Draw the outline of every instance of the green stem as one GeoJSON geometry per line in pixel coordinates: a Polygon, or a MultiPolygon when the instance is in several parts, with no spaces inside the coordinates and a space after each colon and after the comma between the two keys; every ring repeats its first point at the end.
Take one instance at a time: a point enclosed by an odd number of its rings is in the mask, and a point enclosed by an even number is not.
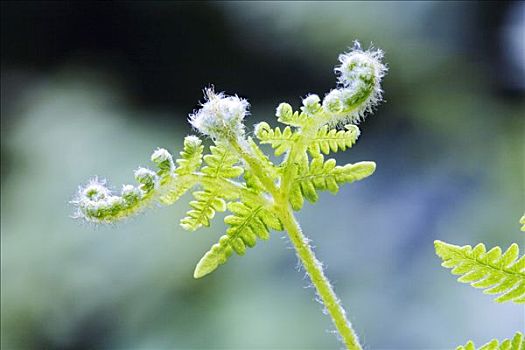
{"type": "Polygon", "coordinates": [[[317,259],[293,214],[292,210],[288,202],[289,191],[292,181],[295,176],[296,166],[295,162],[297,155],[306,152],[306,146],[304,139],[316,130],[315,125],[310,125],[309,129],[310,133],[303,134],[301,140],[295,144],[290,153],[288,158],[285,162],[285,171],[282,178],[283,182],[279,188],[264,170],[264,166],[244,147],[234,138],[228,140],[233,149],[243,158],[254,173],[261,181],[273,198],[275,202],[273,207],[275,212],[279,217],[293,244],[297,254],[317,291],[344,343],[349,350],[362,350],[357,336],[352,328],[351,324],[346,317],[345,311],[341,305],[330,283],[324,274],[321,263],[317,259]]]}
{"type": "Polygon", "coordinates": [[[333,322],[348,350],[363,350],[359,343],[358,338],[346,316],[345,311],[341,305],[330,283],[324,274],[321,263],[316,258],[290,208],[280,211],[280,218],[286,231],[287,231],[297,253],[311,280],[331,317],[333,322]]]}
{"type": "Polygon", "coordinates": [[[251,168],[253,172],[259,179],[263,184],[267,190],[275,199],[279,196],[279,191],[276,185],[273,180],[269,177],[264,169],[264,167],[251,153],[249,149],[245,145],[240,143],[235,138],[231,138],[227,140],[231,146],[238,154],[247,164],[251,168]]]}

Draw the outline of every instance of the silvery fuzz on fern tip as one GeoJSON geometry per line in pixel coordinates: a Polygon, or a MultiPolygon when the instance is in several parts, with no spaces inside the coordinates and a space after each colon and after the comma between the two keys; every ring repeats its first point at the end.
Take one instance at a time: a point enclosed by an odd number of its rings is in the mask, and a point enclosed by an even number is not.
{"type": "Polygon", "coordinates": [[[214,139],[219,139],[227,137],[244,137],[244,127],[243,120],[248,114],[249,103],[244,99],[234,96],[227,96],[223,93],[217,93],[210,87],[205,90],[205,101],[200,109],[189,117],[189,121],[192,126],[203,134],[209,136],[214,139]]]}

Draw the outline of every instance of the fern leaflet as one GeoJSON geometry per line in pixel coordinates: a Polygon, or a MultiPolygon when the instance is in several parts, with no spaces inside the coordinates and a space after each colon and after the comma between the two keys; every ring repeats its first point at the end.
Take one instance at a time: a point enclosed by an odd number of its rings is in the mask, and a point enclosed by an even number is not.
{"type": "MultiPolygon", "coordinates": [[[[285,124],[296,127],[303,127],[307,123],[308,117],[306,113],[297,111],[295,112],[286,114],[286,113],[278,115],[278,121],[284,124],[285,124]]],[[[290,109],[291,111],[291,106],[290,109]]]]}
{"type": "Polygon", "coordinates": [[[202,165],[202,156],[204,147],[202,145],[202,141],[196,136],[191,135],[186,137],[184,141],[183,149],[180,153],[181,158],[177,159],[176,162],[178,166],[175,170],[170,185],[159,197],[159,202],[165,205],[169,205],[175,202],[187,191],[197,183],[198,179],[192,174],[202,165]]]}
{"type": "Polygon", "coordinates": [[[298,175],[295,180],[291,188],[289,199],[294,210],[298,210],[302,208],[305,198],[311,202],[316,202],[318,198],[317,190],[328,190],[333,193],[337,193],[340,184],[353,182],[364,178],[371,175],[375,169],[375,163],[371,162],[361,162],[353,164],[347,164],[344,166],[336,166],[336,159],[328,159],[325,163],[323,155],[314,158],[309,165],[307,164],[299,167],[298,175]]]}
{"type": "Polygon", "coordinates": [[[233,213],[224,219],[225,223],[229,226],[225,235],[220,238],[218,243],[213,245],[211,249],[207,252],[197,265],[194,274],[196,278],[202,277],[212,272],[221,264],[225,263],[230,256],[235,252],[240,255],[244,255],[247,247],[255,247],[257,237],[264,240],[269,239],[269,229],[282,230],[282,224],[271,212],[259,204],[253,206],[243,202],[233,202],[228,204],[228,209],[233,213]]]}
{"type": "Polygon", "coordinates": [[[193,231],[203,226],[209,227],[210,221],[214,216],[216,211],[226,211],[226,203],[225,199],[233,199],[238,195],[224,190],[219,181],[222,180],[239,177],[243,172],[243,168],[235,165],[239,162],[238,157],[226,147],[221,144],[210,147],[211,154],[204,156],[204,160],[207,164],[200,170],[203,175],[201,183],[204,190],[195,192],[194,194],[195,200],[190,202],[192,209],[188,212],[186,217],[181,220],[181,226],[187,230],[193,231]]]}
{"type": "Polygon", "coordinates": [[[360,134],[358,127],[354,125],[349,125],[345,126],[345,130],[329,129],[328,125],[325,125],[319,129],[316,136],[309,142],[308,150],[312,157],[315,157],[322,152],[326,155],[331,152],[344,151],[348,148],[352,147],[357,140],[360,134]]]}
{"type": "Polygon", "coordinates": [[[473,248],[469,245],[462,247],[445,243],[440,241],[435,241],[435,247],[437,255],[443,260],[442,266],[448,268],[452,268],[451,272],[456,275],[462,275],[458,279],[459,282],[470,283],[473,287],[485,289],[484,294],[501,294],[494,301],[501,302],[512,301],[519,304],[525,303],[525,255],[518,259],[519,249],[517,244],[512,244],[503,254],[500,247],[493,248],[487,252],[484,244],[480,243],[473,248]]]}
{"type": "MultiPolygon", "coordinates": [[[[517,332],[512,339],[506,339],[500,343],[496,338],[481,347],[477,349],[477,350],[525,350],[525,338],[521,332],[517,332]]],[[[475,345],[471,340],[466,345],[457,347],[456,350],[476,350],[475,345]]]]}
{"type": "Polygon", "coordinates": [[[274,151],[276,156],[280,156],[290,149],[296,140],[297,138],[297,134],[293,132],[290,126],[286,126],[282,131],[278,126],[273,129],[266,122],[262,122],[256,125],[255,134],[262,144],[270,144],[274,151]]]}
{"type": "Polygon", "coordinates": [[[202,156],[204,148],[201,141],[198,137],[191,135],[193,136],[187,136],[184,140],[183,150],[180,153],[181,158],[177,159],[176,162],[178,166],[174,173],[180,175],[185,175],[190,174],[194,172],[201,166],[202,162],[202,156]]]}

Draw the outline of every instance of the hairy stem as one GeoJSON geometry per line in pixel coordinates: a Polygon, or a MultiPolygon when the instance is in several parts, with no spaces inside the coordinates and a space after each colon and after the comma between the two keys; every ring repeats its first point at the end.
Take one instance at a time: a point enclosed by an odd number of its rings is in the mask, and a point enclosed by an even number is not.
{"type": "Polygon", "coordinates": [[[297,254],[324,304],[347,349],[352,350],[362,350],[356,334],[351,325],[350,321],[347,319],[345,311],[339,301],[330,283],[324,274],[321,263],[317,259],[293,214],[290,208],[280,211],[280,218],[293,244],[297,254]]]}
{"type": "MultiPolygon", "coordinates": [[[[306,146],[303,141],[297,143],[290,153],[288,158],[285,162],[285,171],[283,177],[283,182],[280,189],[269,177],[264,170],[264,166],[255,158],[236,140],[232,138],[228,141],[238,154],[243,158],[254,173],[262,182],[266,189],[272,196],[275,202],[274,211],[280,219],[292,242],[297,254],[308,274],[330,316],[344,343],[349,350],[362,350],[356,334],[352,328],[351,324],[347,318],[344,310],[330,283],[324,274],[321,263],[317,259],[293,214],[292,210],[288,202],[289,191],[296,167],[295,160],[298,154],[305,152],[306,146]]],[[[314,127],[309,128],[311,134],[315,128],[314,127]]],[[[302,137],[308,137],[308,133],[302,137]]]]}
{"type": "Polygon", "coordinates": [[[244,144],[239,143],[237,139],[231,138],[227,140],[232,147],[238,154],[248,165],[263,184],[268,192],[275,198],[279,195],[279,191],[273,180],[269,177],[264,169],[264,165],[259,162],[251,153],[244,144]]]}

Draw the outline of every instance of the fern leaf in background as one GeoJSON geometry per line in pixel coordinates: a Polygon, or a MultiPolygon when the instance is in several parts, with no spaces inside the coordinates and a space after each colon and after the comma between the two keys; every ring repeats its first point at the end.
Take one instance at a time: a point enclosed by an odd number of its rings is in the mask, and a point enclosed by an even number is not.
{"type": "MultiPolygon", "coordinates": [[[[484,244],[480,243],[473,248],[469,245],[463,246],[457,246],[437,240],[434,242],[436,254],[443,260],[442,266],[453,269],[450,271],[456,275],[460,275],[458,282],[469,283],[474,287],[484,289],[484,294],[499,294],[495,301],[499,303],[509,301],[519,304],[525,303],[525,254],[520,259],[518,246],[515,242],[503,253],[500,247],[495,247],[487,251],[484,244]]],[[[477,350],[525,350],[525,340],[522,333],[517,332],[512,339],[507,339],[501,342],[494,339],[477,350]]],[[[457,347],[456,350],[476,350],[474,343],[470,340],[466,345],[457,347]]]]}
{"type": "Polygon", "coordinates": [[[462,247],[445,243],[437,240],[435,243],[436,254],[443,260],[442,266],[448,268],[452,268],[451,272],[456,275],[462,275],[458,278],[458,282],[469,283],[474,287],[484,289],[484,294],[500,294],[494,301],[501,302],[512,301],[520,304],[525,303],[525,256],[519,257],[519,250],[518,245],[514,243],[502,254],[501,248],[496,247],[486,252],[485,244],[480,243],[473,248],[468,245],[462,247]]]}
{"type": "Polygon", "coordinates": [[[480,347],[476,348],[473,342],[469,341],[466,345],[457,347],[456,350],[525,350],[525,338],[521,332],[517,332],[512,339],[506,339],[501,342],[495,339],[480,347]]]}

